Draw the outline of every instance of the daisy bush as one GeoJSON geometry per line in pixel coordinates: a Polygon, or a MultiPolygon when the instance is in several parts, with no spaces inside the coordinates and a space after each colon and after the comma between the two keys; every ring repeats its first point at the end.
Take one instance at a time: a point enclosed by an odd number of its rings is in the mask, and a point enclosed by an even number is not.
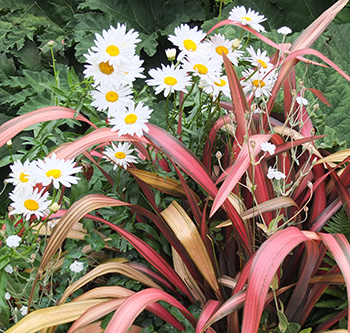
{"type": "Polygon", "coordinates": [[[289,27],[284,26],[270,34],[266,33],[268,17],[245,6],[234,6],[224,18],[204,31],[200,26],[180,23],[167,38],[168,48],[154,58],[165,60],[157,65],[140,55],[138,46],[142,41],[142,34],[122,22],[94,34],[94,42],[84,54],[85,66],[81,73],[85,88],[82,105],[89,105],[75,110],[58,105],[37,110],[15,118],[0,127],[1,139],[3,145],[27,127],[46,121],[54,127],[63,119],[83,128],[60,145],[42,145],[39,155],[13,160],[6,183],[12,190],[9,195],[10,203],[1,234],[1,259],[0,308],[8,317],[9,332],[55,330],[57,325],[63,331],[119,332],[138,331],[147,326],[161,331],[212,332],[292,332],[343,328],[348,311],[345,300],[326,318],[315,310],[331,298],[321,295],[329,290],[331,296],[349,286],[349,262],[350,244],[344,235],[327,233],[326,223],[345,204],[344,213],[350,218],[348,186],[348,153],[329,154],[317,149],[315,131],[312,121],[320,103],[329,104],[323,93],[302,81],[307,72],[297,71],[297,65],[322,66],[326,63],[346,79],[350,77],[329,59],[310,47],[346,3],[339,1],[296,38],[289,27]],[[152,316],[145,314],[144,308],[152,312],[152,316]]]}

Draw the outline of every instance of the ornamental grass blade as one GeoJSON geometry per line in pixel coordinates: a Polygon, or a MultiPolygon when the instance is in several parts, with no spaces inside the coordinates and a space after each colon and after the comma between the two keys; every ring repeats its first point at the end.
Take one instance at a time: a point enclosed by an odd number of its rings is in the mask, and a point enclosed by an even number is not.
{"type": "Polygon", "coordinates": [[[327,163],[337,163],[342,162],[346,159],[350,157],[350,149],[343,149],[320,159],[318,160],[316,164],[327,163]]]}
{"type": "Polygon", "coordinates": [[[311,240],[304,235],[297,227],[290,227],[289,228],[276,232],[274,235],[265,241],[256,253],[251,268],[247,288],[247,292],[243,315],[242,332],[243,333],[257,332],[259,325],[261,316],[264,308],[267,295],[274,276],[283,261],[295,247],[304,242],[310,242],[311,240]]]}
{"type": "Polygon", "coordinates": [[[208,173],[204,166],[196,156],[183,144],[165,130],[153,124],[148,124],[149,132],[145,133],[145,137],[149,139],[153,145],[167,155],[169,159],[176,164],[193,179],[209,194],[214,195],[216,194],[217,190],[208,173]]]}
{"type": "Polygon", "coordinates": [[[180,303],[173,297],[165,292],[155,289],[146,289],[136,293],[132,296],[127,299],[118,309],[113,316],[111,320],[106,328],[105,333],[123,333],[127,332],[129,328],[139,314],[149,305],[159,301],[164,301],[177,308],[194,327],[196,326],[196,320],[190,312],[180,303]]]}
{"type": "Polygon", "coordinates": [[[112,141],[118,141],[122,142],[124,141],[137,142],[141,142],[145,144],[151,143],[144,137],[140,138],[136,136],[126,135],[119,136],[117,132],[113,131],[109,128],[100,128],[102,129],[97,129],[75,141],[67,143],[58,147],[55,151],[56,155],[58,159],[70,159],[74,158],[88,149],[96,145],[103,143],[108,143],[112,141]]]}
{"type": "MultiPolygon", "coordinates": [[[[73,325],[69,332],[73,332],[72,328],[78,326],[86,325],[102,317],[115,310],[126,300],[131,296],[136,293],[127,289],[128,293],[126,297],[120,297],[120,294],[126,294],[124,291],[120,292],[121,288],[124,289],[124,288],[116,286],[110,286],[108,287],[101,287],[93,289],[81,295],[72,301],[73,302],[89,299],[100,298],[107,298],[116,297],[118,300],[109,300],[103,303],[98,304],[88,309],[73,325]],[[107,294],[110,293],[110,296],[107,294]]],[[[156,303],[157,304],[151,304],[146,308],[151,312],[179,330],[183,330],[184,328],[182,324],[162,306],[156,303]]]]}
{"type": "MultiPolygon", "coordinates": [[[[62,218],[60,224],[56,226],[52,235],[50,238],[42,258],[37,275],[33,284],[29,301],[29,305],[32,299],[35,287],[40,275],[43,270],[62,244],[72,226],[89,212],[93,210],[105,207],[128,206],[139,211],[141,214],[146,212],[150,213],[140,207],[123,202],[106,196],[95,194],[97,195],[88,195],[77,201],[70,207],[62,218]]],[[[96,218],[109,226],[120,234],[125,238],[157,269],[165,276],[169,278],[172,283],[191,299],[193,299],[183,282],[168,263],[154,250],[147,244],[129,232],[105,220],[96,218]]],[[[174,239],[178,241],[174,235],[174,239]]]]}
{"type": "Polygon", "coordinates": [[[199,333],[203,331],[205,329],[205,325],[213,314],[215,313],[220,305],[220,301],[210,300],[208,302],[203,309],[198,320],[195,333],[199,333]]]}
{"type": "MultiPolygon", "coordinates": [[[[247,122],[245,116],[246,113],[249,109],[247,101],[244,93],[239,79],[236,72],[233,67],[233,65],[224,52],[222,54],[230,89],[232,103],[233,105],[233,111],[237,125],[236,136],[238,143],[242,146],[244,142],[246,134],[247,126],[247,122]]],[[[254,122],[251,122],[252,127],[254,122]]],[[[237,153],[240,151],[238,149],[237,153]]],[[[251,135],[250,130],[249,133],[251,135]]]]}
{"type": "Polygon", "coordinates": [[[251,164],[251,161],[255,161],[255,157],[260,153],[262,143],[267,141],[271,138],[272,134],[257,134],[259,135],[254,135],[249,138],[248,143],[245,143],[237,157],[237,158],[233,166],[228,169],[226,178],[215,197],[213,205],[210,214],[211,217],[215,213],[224,202],[227,198],[229,194],[236,185],[251,164]]]}
{"type": "Polygon", "coordinates": [[[300,35],[294,42],[290,50],[293,51],[310,47],[315,41],[324,31],[333,20],[335,17],[344,7],[347,4],[348,0],[340,0],[337,2],[323,13],[304,30],[300,35]]]}
{"type": "MultiPolygon", "coordinates": [[[[148,171],[138,169],[134,168],[129,168],[128,171],[130,173],[134,176],[140,179],[147,184],[163,193],[170,194],[168,195],[179,197],[186,198],[186,193],[181,184],[181,183],[176,180],[166,176],[162,176],[156,173],[148,171]]],[[[199,197],[193,192],[192,192],[198,202],[200,201],[199,197]]]]}
{"type": "MultiPolygon", "coordinates": [[[[147,276],[141,272],[133,268],[126,263],[119,262],[113,261],[109,261],[99,265],[92,270],[87,273],[82,277],[67,287],[60,300],[57,304],[61,304],[65,302],[67,298],[77,290],[81,288],[88,283],[94,280],[98,277],[106,274],[117,273],[121,274],[128,277],[128,278],[136,280],[150,287],[161,289],[163,289],[151,279],[147,276]]],[[[120,297],[126,297],[131,295],[129,294],[124,294],[120,297]]],[[[119,290],[122,292],[124,288],[119,290]]]]}
{"type": "Polygon", "coordinates": [[[166,209],[161,212],[161,215],[168,224],[183,245],[198,269],[204,278],[208,283],[219,299],[221,298],[221,294],[215,271],[205,246],[196,226],[181,206],[174,200],[166,209]]]}
{"type": "MultiPolygon", "coordinates": [[[[30,126],[41,122],[59,119],[73,119],[75,111],[71,109],[58,106],[50,106],[33,111],[23,115],[18,116],[6,122],[0,126],[0,147],[4,145],[8,141],[26,128],[30,126]]],[[[80,114],[74,119],[88,123],[91,127],[98,128],[86,118],[80,114]]]]}
{"type": "MultiPolygon", "coordinates": [[[[241,214],[242,219],[246,220],[264,213],[270,211],[276,210],[281,208],[285,208],[293,206],[297,207],[299,209],[297,204],[292,198],[280,196],[269,200],[262,203],[254,207],[247,210],[241,214]]],[[[230,221],[225,221],[217,226],[216,228],[226,227],[227,226],[232,224],[232,222],[230,221]]]]}
{"type": "Polygon", "coordinates": [[[91,307],[106,301],[106,299],[96,299],[92,300],[87,300],[76,302],[72,302],[58,306],[50,307],[43,309],[36,310],[32,312],[27,315],[13,326],[5,332],[10,333],[32,333],[37,331],[67,323],[74,321],[78,318],[87,310],[91,307]]]}
{"type": "MultiPolygon", "coordinates": [[[[333,257],[340,269],[342,273],[345,280],[346,285],[348,302],[350,301],[350,245],[349,243],[343,234],[336,234],[332,235],[332,234],[319,233],[319,235],[326,246],[333,256],[333,257]]],[[[348,312],[348,327],[350,327],[350,306],[347,310],[348,312]]]]}
{"type": "MultiPolygon", "coordinates": [[[[99,321],[95,322],[75,331],[75,333],[103,333],[104,331],[104,330],[101,325],[102,323],[102,321],[99,321]]],[[[131,329],[128,333],[136,332],[140,332],[142,328],[137,329],[139,330],[133,330],[131,329]]],[[[42,333],[52,333],[50,332],[39,332],[42,333]]]]}

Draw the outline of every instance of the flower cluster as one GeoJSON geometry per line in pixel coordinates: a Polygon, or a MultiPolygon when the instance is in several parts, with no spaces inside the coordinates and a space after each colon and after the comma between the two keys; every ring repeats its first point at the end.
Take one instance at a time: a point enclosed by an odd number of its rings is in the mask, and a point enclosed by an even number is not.
{"type": "Polygon", "coordinates": [[[76,167],[74,160],[62,160],[58,159],[54,153],[50,157],[46,157],[42,160],[36,160],[31,162],[27,160],[23,163],[19,160],[15,161],[13,165],[10,166],[11,170],[10,177],[7,181],[15,186],[13,192],[9,194],[12,201],[11,205],[13,208],[9,214],[23,214],[24,218],[29,220],[33,214],[38,219],[48,212],[48,208],[51,202],[48,199],[49,193],[43,188],[52,184],[55,189],[59,189],[60,185],[67,187],[77,183],[80,178],[73,175],[81,171],[81,167],[76,167]],[[39,184],[41,189],[39,191],[39,184]]]}
{"type": "Polygon", "coordinates": [[[132,83],[138,78],[143,78],[143,69],[141,66],[143,62],[135,52],[136,48],[136,44],[140,41],[138,32],[132,30],[126,31],[126,24],[122,25],[118,23],[117,28],[111,27],[107,30],[103,30],[102,35],[96,34],[95,45],[90,49],[86,55],[86,67],[83,74],[87,77],[93,77],[95,89],[91,94],[93,99],[92,105],[96,107],[99,111],[108,111],[109,124],[113,125],[112,131],[117,131],[120,136],[125,134],[141,136],[148,131],[147,123],[152,111],[149,107],[140,103],[136,105],[133,99],[132,83]]]}

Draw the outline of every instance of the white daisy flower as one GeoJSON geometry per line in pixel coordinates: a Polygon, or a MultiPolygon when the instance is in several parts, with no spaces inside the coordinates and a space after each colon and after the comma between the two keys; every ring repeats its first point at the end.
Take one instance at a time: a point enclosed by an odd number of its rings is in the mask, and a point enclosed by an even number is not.
{"type": "Polygon", "coordinates": [[[13,184],[15,187],[14,191],[19,191],[34,187],[36,184],[36,182],[33,176],[31,169],[34,163],[34,162],[31,163],[28,159],[22,164],[21,160],[16,160],[13,165],[10,166],[12,172],[8,175],[12,178],[7,179],[6,181],[13,184]]]}
{"type": "Polygon", "coordinates": [[[119,166],[123,167],[126,170],[129,165],[129,163],[133,163],[137,162],[137,157],[130,155],[136,150],[134,149],[130,149],[131,145],[131,144],[127,142],[121,143],[123,142],[119,142],[117,147],[113,142],[112,144],[112,148],[108,147],[105,148],[107,149],[103,152],[106,156],[104,158],[115,163],[113,168],[114,170],[119,166]]]}
{"type": "Polygon", "coordinates": [[[11,297],[10,293],[8,292],[6,292],[4,296],[5,300],[9,300],[11,297]]]}
{"type": "Polygon", "coordinates": [[[259,13],[254,11],[250,8],[249,7],[248,12],[244,6],[236,6],[230,11],[229,16],[229,20],[230,20],[241,23],[243,25],[248,25],[250,26],[258,32],[265,32],[265,29],[260,23],[266,20],[264,16],[259,14],[259,13]]]}
{"type": "Polygon", "coordinates": [[[107,62],[111,65],[115,66],[119,66],[122,61],[128,63],[130,58],[134,55],[136,43],[142,41],[138,38],[139,34],[132,29],[126,32],[126,28],[125,24],[121,25],[119,23],[115,29],[112,25],[108,31],[103,30],[102,35],[96,34],[96,38],[95,43],[96,46],[92,47],[92,50],[96,52],[96,57],[98,62],[107,62]]]}
{"type": "Polygon", "coordinates": [[[186,71],[179,67],[175,67],[173,64],[165,66],[162,63],[162,68],[152,69],[149,71],[149,75],[153,78],[145,81],[150,86],[156,86],[155,93],[158,94],[164,90],[164,95],[165,97],[175,91],[180,91],[187,92],[186,87],[191,85],[191,78],[187,75],[186,71]]]}
{"type": "Polygon", "coordinates": [[[241,83],[243,90],[247,95],[250,92],[249,98],[254,94],[257,99],[263,95],[269,98],[274,82],[274,70],[268,71],[255,71],[251,69],[242,72],[242,75],[248,79],[246,79],[241,81],[241,83]]]}
{"type": "Polygon", "coordinates": [[[297,97],[296,98],[296,102],[300,105],[304,105],[304,106],[308,105],[309,101],[305,98],[301,97],[303,96],[299,96],[297,97]]]}
{"type": "Polygon", "coordinates": [[[88,49],[89,54],[85,54],[86,62],[85,69],[83,72],[86,78],[92,77],[95,82],[95,85],[107,85],[118,84],[124,82],[125,78],[124,74],[117,70],[117,68],[108,62],[99,62],[97,58],[95,53],[88,49]]]}
{"type": "MultiPolygon", "coordinates": [[[[236,66],[238,66],[238,62],[239,58],[245,53],[242,51],[238,51],[234,44],[234,41],[233,41],[226,39],[224,35],[220,34],[216,34],[212,36],[210,36],[210,40],[209,43],[214,52],[213,51],[213,56],[223,62],[223,53],[227,56],[230,61],[236,66]]],[[[238,48],[242,47],[239,43],[238,48]]]]}
{"type": "Polygon", "coordinates": [[[220,93],[221,93],[227,97],[231,97],[229,84],[228,83],[228,79],[226,75],[221,75],[223,76],[218,76],[213,82],[206,80],[205,79],[200,82],[199,87],[203,89],[206,93],[213,96],[213,99],[217,98],[220,93]]]}
{"type": "Polygon", "coordinates": [[[142,102],[138,103],[135,108],[135,103],[133,102],[129,104],[126,112],[117,112],[113,114],[113,118],[109,119],[109,123],[113,126],[112,131],[118,131],[119,136],[127,134],[132,135],[136,135],[140,137],[143,135],[143,132],[148,132],[149,130],[146,124],[151,116],[150,115],[152,111],[148,106],[144,106],[142,102]]]}
{"type": "Polygon", "coordinates": [[[251,56],[246,58],[253,66],[257,66],[260,70],[260,68],[266,69],[271,68],[274,66],[271,62],[270,64],[270,59],[267,55],[267,52],[265,51],[262,52],[259,48],[255,53],[255,51],[252,46],[251,46],[247,48],[247,50],[250,55],[251,56]]]}
{"type": "Polygon", "coordinates": [[[91,104],[99,111],[109,110],[109,112],[125,111],[127,105],[132,101],[133,97],[133,92],[130,86],[126,85],[120,85],[104,86],[99,86],[91,92],[92,98],[94,99],[91,104]]]}
{"type": "Polygon", "coordinates": [[[11,247],[12,248],[16,248],[20,245],[21,239],[22,238],[17,235],[9,235],[11,236],[7,237],[6,241],[5,241],[7,246],[11,247]]]}
{"type": "Polygon", "coordinates": [[[275,152],[276,146],[273,144],[269,142],[263,142],[261,145],[261,150],[265,152],[268,151],[270,155],[273,155],[275,152]]]}
{"type": "Polygon", "coordinates": [[[292,31],[289,27],[285,26],[282,27],[277,30],[277,32],[283,35],[287,35],[291,33],[292,33],[292,31]]]}
{"type": "Polygon", "coordinates": [[[275,180],[285,179],[286,177],[286,175],[282,172],[278,171],[278,170],[271,167],[270,166],[268,170],[267,177],[270,179],[277,179],[275,180]]]}
{"type": "Polygon", "coordinates": [[[27,306],[23,306],[20,308],[20,312],[22,316],[26,316],[28,313],[28,307],[27,306]]]}
{"type": "Polygon", "coordinates": [[[14,192],[10,194],[10,197],[13,202],[11,205],[14,209],[8,214],[12,215],[17,214],[22,214],[26,220],[29,220],[32,215],[35,215],[37,219],[38,219],[48,212],[48,206],[50,205],[50,201],[47,200],[48,196],[48,192],[43,193],[44,189],[38,192],[38,187],[34,189],[30,189],[22,192],[14,193],[14,192]]]}
{"type": "Polygon", "coordinates": [[[78,273],[82,271],[84,267],[83,262],[78,262],[80,261],[75,260],[69,267],[70,270],[75,273],[78,273]]]}
{"type": "Polygon", "coordinates": [[[9,264],[4,267],[4,271],[9,274],[12,274],[14,272],[13,267],[9,264]]]}
{"type": "Polygon", "coordinates": [[[121,63],[119,67],[118,68],[118,72],[121,82],[121,83],[130,85],[138,78],[145,78],[145,77],[142,73],[144,69],[142,66],[143,62],[143,60],[137,55],[132,56],[127,63],[121,63]]]}
{"type": "Polygon", "coordinates": [[[75,167],[75,162],[72,160],[61,160],[56,158],[56,154],[54,153],[49,157],[45,157],[44,160],[38,160],[35,167],[33,171],[38,182],[42,183],[43,186],[46,186],[52,183],[57,190],[61,184],[66,187],[71,187],[71,184],[76,184],[80,178],[72,175],[81,171],[82,167],[75,167]]]}
{"type": "Polygon", "coordinates": [[[220,60],[216,58],[205,58],[197,56],[188,56],[182,61],[183,66],[183,70],[201,78],[209,81],[214,82],[218,76],[220,76],[221,69],[222,69],[220,60]]]}
{"type": "Polygon", "coordinates": [[[180,53],[178,56],[178,60],[181,60],[185,55],[192,54],[199,54],[206,55],[209,45],[206,43],[201,43],[201,41],[207,36],[202,30],[198,30],[198,27],[191,28],[186,24],[182,24],[178,27],[176,27],[174,31],[175,35],[169,35],[168,38],[174,45],[179,47],[180,53]]]}

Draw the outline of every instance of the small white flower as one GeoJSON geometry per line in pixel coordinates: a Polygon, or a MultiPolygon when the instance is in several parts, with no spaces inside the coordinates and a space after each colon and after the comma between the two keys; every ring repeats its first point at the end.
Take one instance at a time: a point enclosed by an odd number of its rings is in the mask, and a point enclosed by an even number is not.
{"type": "Polygon", "coordinates": [[[44,160],[38,160],[35,167],[33,171],[38,182],[41,182],[44,187],[52,183],[57,190],[61,184],[66,187],[71,187],[71,184],[76,184],[80,178],[71,175],[81,171],[81,167],[75,167],[75,162],[72,160],[65,160],[57,159],[55,152],[50,157],[46,157],[44,160]]]}
{"type": "Polygon", "coordinates": [[[277,32],[283,35],[287,35],[291,33],[292,33],[292,31],[289,27],[285,26],[282,27],[277,30],[277,32]]]}
{"type": "Polygon", "coordinates": [[[112,114],[113,118],[109,119],[109,123],[113,126],[112,131],[118,131],[119,136],[126,134],[132,135],[136,135],[140,137],[143,135],[143,132],[148,132],[149,130],[146,124],[151,116],[152,110],[148,106],[144,106],[142,102],[138,103],[135,108],[135,103],[133,102],[129,104],[126,112],[117,112],[112,114]]]}
{"type": "Polygon", "coordinates": [[[80,261],[75,260],[69,267],[70,270],[75,273],[78,273],[82,271],[84,267],[83,262],[78,262],[80,261]]]}
{"type": "Polygon", "coordinates": [[[47,209],[51,202],[47,200],[49,192],[44,192],[44,188],[39,192],[38,188],[34,189],[30,189],[19,193],[11,193],[10,198],[14,201],[10,204],[14,209],[9,213],[10,215],[17,214],[22,214],[26,220],[29,220],[32,215],[35,215],[37,219],[38,219],[47,213],[47,209]]]}
{"type": "Polygon", "coordinates": [[[12,274],[14,270],[13,269],[13,268],[9,263],[6,267],[5,265],[4,271],[9,274],[12,274]]]}
{"type": "Polygon", "coordinates": [[[282,172],[278,171],[278,170],[271,167],[270,166],[268,170],[267,177],[270,179],[274,179],[278,180],[286,178],[286,175],[282,172]]]}
{"type": "Polygon", "coordinates": [[[162,63],[162,68],[152,69],[149,71],[149,75],[153,78],[145,81],[150,86],[155,86],[155,94],[158,94],[164,90],[164,96],[167,96],[175,91],[180,91],[187,92],[186,87],[191,85],[191,78],[187,75],[186,71],[178,67],[174,68],[176,67],[172,64],[165,67],[162,63]]]}
{"type": "Polygon", "coordinates": [[[22,316],[24,316],[28,314],[28,307],[27,306],[23,306],[20,308],[20,312],[22,316]]]}
{"type": "Polygon", "coordinates": [[[263,142],[261,145],[261,150],[266,152],[267,150],[271,156],[272,155],[275,153],[276,146],[273,144],[269,142],[263,142]]]}
{"type": "Polygon", "coordinates": [[[300,96],[299,96],[297,97],[296,98],[296,102],[300,105],[308,105],[308,103],[309,103],[307,99],[300,96]]]}
{"type": "Polygon", "coordinates": [[[235,21],[240,23],[243,25],[248,25],[250,26],[257,31],[260,32],[260,31],[265,32],[265,29],[260,23],[266,20],[264,16],[259,14],[259,13],[254,11],[250,8],[249,7],[248,12],[244,6],[236,6],[230,11],[229,16],[229,20],[235,21]]]}
{"type": "Polygon", "coordinates": [[[124,168],[125,170],[129,165],[129,163],[133,163],[137,162],[137,157],[130,155],[136,150],[134,149],[130,149],[131,145],[127,142],[123,143],[119,142],[117,147],[113,142],[112,144],[112,148],[108,147],[107,146],[105,152],[103,153],[107,156],[103,157],[108,160],[110,160],[114,162],[114,170],[116,169],[118,165],[124,168]]]}
{"type": "Polygon", "coordinates": [[[59,221],[59,219],[53,219],[55,220],[48,221],[47,224],[50,228],[51,229],[52,229],[56,226],[59,221]]]}
{"type": "Polygon", "coordinates": [[[10,293],[8,292],[6,292],[4,296],[5,300],[9,300],[11,297],[10,293]]]}
{"type": "Polygon", "coordinates": [[[7,246],[12,247],[10,248],[15,248],[19,246],[22,239],[17,235],[9,235],[11,236],[7,237],[6,241],[5,241],[7,246]]]}
{"type": "Polygon", "coordinates": [[[32,169],[32,168],[35,163],[33,162],[31,163],[28,159],[22,164],[21,160],[16,160],[10,167],[12,172],[8,175],[12,178],[7,179],[6,181],[13,184],[15,187],[14,192],[32,188],[36,185],[36,182],[33,176],[32,169]]]}

